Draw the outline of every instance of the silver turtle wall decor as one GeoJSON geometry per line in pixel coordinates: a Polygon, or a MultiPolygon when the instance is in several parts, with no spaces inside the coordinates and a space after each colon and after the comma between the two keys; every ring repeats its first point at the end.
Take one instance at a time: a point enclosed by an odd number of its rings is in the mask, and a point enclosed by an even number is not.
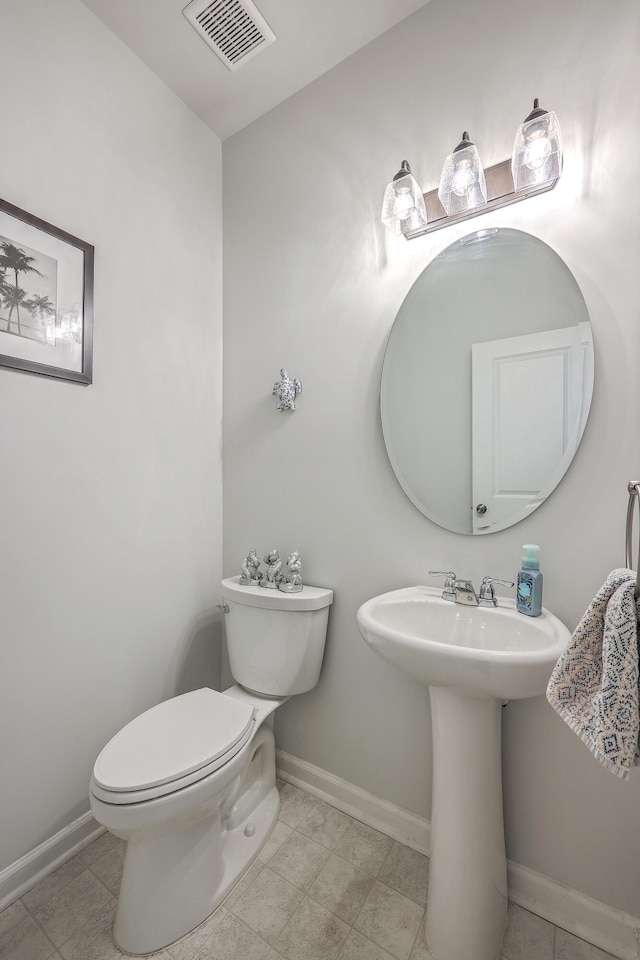
{"type": "Polygon", "coordinates": [[[281,368],[280,372],[281,380],[274,383],[272,391],[272,395],[278,397],[278,402],[277,409],[280,411],[288,409],[292,411],[296,411],[296,406],[295,397],[301,393],[302,387],[300,380],[296,378],[290,379],[286,368],[281,368]]]}

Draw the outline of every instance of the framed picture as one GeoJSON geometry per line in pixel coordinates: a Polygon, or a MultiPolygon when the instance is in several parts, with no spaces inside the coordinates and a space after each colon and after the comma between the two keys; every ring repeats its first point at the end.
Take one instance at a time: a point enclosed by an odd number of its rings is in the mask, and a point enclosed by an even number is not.
{"type": "Polygon", "coordinates": [[[90,385],[92,378],[93,272],[94,248],[89,244],[0,199],[0,365],[90,385]]]}

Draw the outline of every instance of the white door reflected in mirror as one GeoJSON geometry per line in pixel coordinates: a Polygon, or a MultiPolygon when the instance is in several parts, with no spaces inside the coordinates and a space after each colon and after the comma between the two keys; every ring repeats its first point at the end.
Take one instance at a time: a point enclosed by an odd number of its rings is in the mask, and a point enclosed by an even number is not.
{"type": "Polygon", "coordinates": [[[474,533],[487,533],[511,525],[515,507],[530,512],[543,502],[567,470],[580,442],[586,419],[584,381],[593,377],[591,366],[593,347],[590,323],[582,322],[576,326],[480,343],[472,344],[472,521],[474,533]]]}

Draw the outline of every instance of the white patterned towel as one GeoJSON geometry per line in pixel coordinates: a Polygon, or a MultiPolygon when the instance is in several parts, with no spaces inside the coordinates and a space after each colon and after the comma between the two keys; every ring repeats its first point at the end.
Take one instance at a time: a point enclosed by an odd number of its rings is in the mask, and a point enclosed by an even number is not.
{"type": "Polygon", "coordinates": [[[638,626],[640,614],[640,602],[635,597],[636,574],[627,569],[618,569],[611,572],[584,614],[565,651],[556,664],[547,688],[547,698],[552,706],[606,768],[622,779],[628,779],[631,768],[640,764],[640,703],[639,699],[638,626]]]}

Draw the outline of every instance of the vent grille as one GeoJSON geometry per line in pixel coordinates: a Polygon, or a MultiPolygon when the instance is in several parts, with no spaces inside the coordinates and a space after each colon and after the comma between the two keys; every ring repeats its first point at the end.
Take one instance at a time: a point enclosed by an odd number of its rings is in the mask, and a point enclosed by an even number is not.
{"type": "Polygon", "coordinates": [[[183,10],[184,15],[210,47],[230,70],[235,70],[275,41],[275,36],[251,0],[193,0],[183,10]]]}

